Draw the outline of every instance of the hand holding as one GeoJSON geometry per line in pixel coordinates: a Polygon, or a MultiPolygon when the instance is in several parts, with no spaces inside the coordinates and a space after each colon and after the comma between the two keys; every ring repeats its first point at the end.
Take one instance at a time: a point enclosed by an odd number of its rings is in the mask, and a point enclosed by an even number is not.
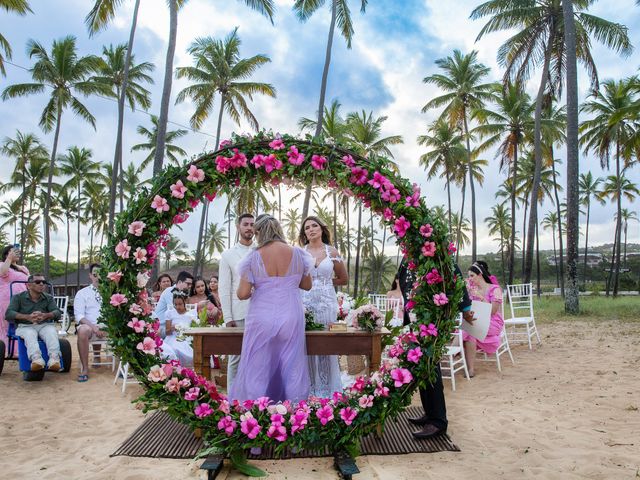
{"type": "Polygon", "coordinates": [[[474,312],[470,310],[468,311],[463,312],[463,317],[466,322],[470,324],[473,324],[475,320],[474,313],[474,312]]]}

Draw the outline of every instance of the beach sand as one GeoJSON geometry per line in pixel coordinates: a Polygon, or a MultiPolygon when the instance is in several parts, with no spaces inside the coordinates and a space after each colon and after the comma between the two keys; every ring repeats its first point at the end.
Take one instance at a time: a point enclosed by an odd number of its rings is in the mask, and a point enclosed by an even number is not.
{"type": "MultiPolygon", "coordinates": [[[[480,363],[474,379],[467,381],[458,376],[458,389],[452,393],[449,380],[445,380],[450,435],[462,452],[359,457],[356,462],[361,472],[355,479],[524,478],[564,479],[640,479],[640,323],[559,321],[540,326],[543,344],[530,351],[524,346],[513,347],[516,366],[503,356],[503,372],[499,374],[494,363],[480,363]]],[[[117,457],[108,457],[141,423],[144,417],[132,402],[141,391],[138,385],[128,385],[125,396],[114,384],[110,367],[92,368],[89,382],[76,383],[77,366],[68,374],[47,374],[43,382],[24,382],[15,362],[6,362],[0,381],[0,479],[116,479],[120,480],[206,478],[199,466],[202,461],[117,457]]],[[[254,462],[274,479],[337,479],[331,458],[254,462]]],[[[246,478],[226,467],[218,478],[246,478]]]]}

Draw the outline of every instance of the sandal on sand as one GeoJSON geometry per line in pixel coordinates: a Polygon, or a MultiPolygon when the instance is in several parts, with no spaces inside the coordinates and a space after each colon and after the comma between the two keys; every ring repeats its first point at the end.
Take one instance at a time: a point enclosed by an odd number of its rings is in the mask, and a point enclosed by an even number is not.
{"type": "Polygon", "coordinates": [[[87,374],[79,374],[77,380],[79,382],[84,382],[88,381],[89,377],[87,374]]]}

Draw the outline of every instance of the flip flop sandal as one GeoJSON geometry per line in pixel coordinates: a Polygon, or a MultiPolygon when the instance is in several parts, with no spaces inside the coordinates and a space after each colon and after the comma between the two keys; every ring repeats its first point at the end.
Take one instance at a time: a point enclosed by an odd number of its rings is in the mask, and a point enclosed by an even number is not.
{"type": "Polygon", "coordinates": [[[77,381],[82,383],[88,381],[89,377],[87,374],[81,374],[79,375],[78,376],[77,381]]]}

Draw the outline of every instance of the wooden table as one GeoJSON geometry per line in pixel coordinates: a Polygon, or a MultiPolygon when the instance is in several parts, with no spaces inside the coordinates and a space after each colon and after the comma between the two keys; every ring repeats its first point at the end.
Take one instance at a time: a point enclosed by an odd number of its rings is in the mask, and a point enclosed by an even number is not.
{"type": "MultiPolygon", "coordinates": [[[[381,356],[381,346],[382,336],[390,334],[389,330],[385,328],[379,331],[369,332],[349,328],[346,332],[324,331],[306,331],[307,355],[364,355],[368,357],[370,371],[376,371],[380,368],[381,356]]],[[[219,328],[204,327],[184,330],[186,334],[193,336],[194,364],[194,371],[210,379],[211,371],[209,359],[209,355],[237,355],[241,353],[244,328],[221,327],[219,328]]]]}

